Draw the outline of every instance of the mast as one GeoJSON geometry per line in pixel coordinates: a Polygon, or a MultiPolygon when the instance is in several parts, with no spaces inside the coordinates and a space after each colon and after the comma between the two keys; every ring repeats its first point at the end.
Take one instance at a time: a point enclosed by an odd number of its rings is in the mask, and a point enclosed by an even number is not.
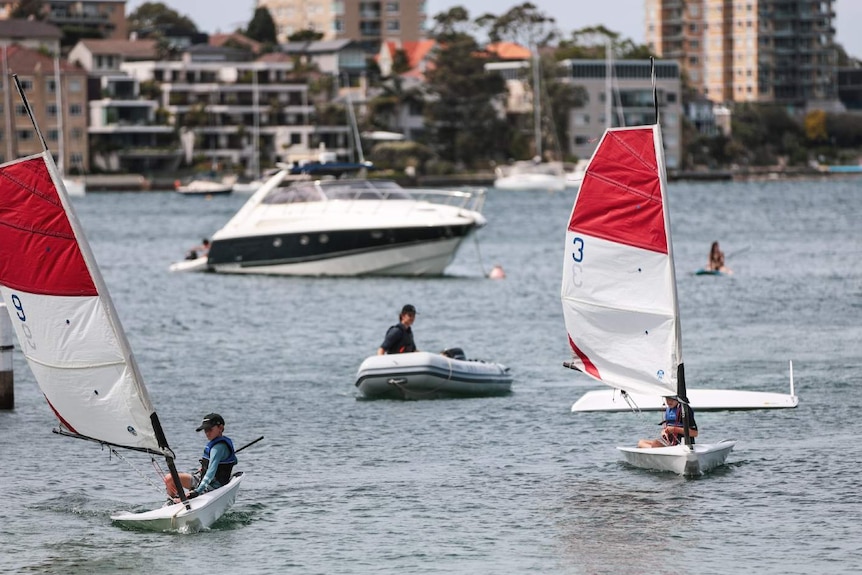
{"type": "Polygon", "coordinates": [[[653,99],[655,118],[655,134],[658,165],[661,187],[664,217],[666,232],[668,238],[667,247],[671,263],[670,270],[674,310],[675,336],[676,346],[675,353],[677,365],[677,395],[684,411],[683,423],[685,444],[691,446],[692,442],[689,424],[692,412],[687,395],[682,354],[680,313],[677,284],[674,263],[671,228],[668,199],[666,167],[664,159],[662,136],[661,131],[655,65],[654,57],[650,57],[653,99]]]}
{"type": "Polygon", "coordinates": [[[61,78],[59,60],[59,54],[54,55],[55,96],[57,112],[58,152],[57,168],[61,175],[65,174],[64,165],[65,167],[65,158],[63,109],[63,105],[61,93],[61,78]]]}
{"type": "Polygon", "coordinates": [[[253,143],[252,151],[253,149],[252,164],[251,162],[253,177],[260,180],[259,144],[259,132],[260,128],[259,107],[259,89],[257,76],[258,72],[257,65],[252,70],[253,76],[253,143]]]}
{"type": "Polygon", "coordinates": [[[533,102],[536,155],[542,161],[542,145],[541,122],[541,95],[539,87],[540,77],[539,62],[538,47],[534,45],[533,50],[533,102]]]}
{"type": "Polygon", "coordinates": [[[149,412],[157,442],[170,470],[171,476],[178,488],[182,501],[186,500],[175,464],[175,455],[169,446],[157,415],[149,398],[148,392],[142,383],[143,379],[129,342],[123,329],[106,284],[96,263],[95,257],[88,243],[80,240],[86,237],[82,227],[69,201],[61,175],[49,151],[45,138],[39,127],[17,74],[12,74],[16,88],[37,135],[43,147],[43,155],[48,172],[57,187],[58,197],[63,207],[70,226],[75,236],[86,266],[99,295],[107,318],[112,327],[125,362],[134,375],[134,385],[142,403],[149,412]]]}

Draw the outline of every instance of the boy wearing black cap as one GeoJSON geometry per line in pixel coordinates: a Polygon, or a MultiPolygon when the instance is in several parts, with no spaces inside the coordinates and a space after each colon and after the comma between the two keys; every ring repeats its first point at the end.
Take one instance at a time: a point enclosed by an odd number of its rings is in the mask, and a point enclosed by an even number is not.
{"type": "MultiPolygon", "coordinates": [[[[232,469],[237,462],[234,446],[232,440],[223,434],[225,423],[223,417],[216,413],[209,413],[203,419],[201,425],[197,427],[196,431],[204,431],[208,440],[201,459],[201,468],[193,474],[185,473],[179,474],[183,487],[190,490],[186,497],[192,498],[202,493],[216,489],[226,484],[230,481],[232,469]]],[[[164,479],[169,496],[173,498],[178,496],[174,482],[170,475],[166,475],[164,479]]]]}
{"type": "Polygon", "coordinates": [[[403,353],[407,353],[417,351],[413,337],[412,327],[417,313],[415,307],[410,304],[406,304],[402,308],[399,318],[399,323],[393,326],[388,329],[383,342],[377,351],[377,355],[403,353]]]}

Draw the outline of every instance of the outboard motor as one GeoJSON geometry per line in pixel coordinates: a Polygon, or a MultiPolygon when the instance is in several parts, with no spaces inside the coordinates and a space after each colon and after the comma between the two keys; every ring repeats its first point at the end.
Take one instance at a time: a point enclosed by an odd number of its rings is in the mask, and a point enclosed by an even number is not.
{"type": "Polygon", "coordinates": [[[441,354],[450,358],[454,359],[463,360],[467,360],[462,348],[456,347],[452,348],[448,348],[442,351],[441,354]]]}

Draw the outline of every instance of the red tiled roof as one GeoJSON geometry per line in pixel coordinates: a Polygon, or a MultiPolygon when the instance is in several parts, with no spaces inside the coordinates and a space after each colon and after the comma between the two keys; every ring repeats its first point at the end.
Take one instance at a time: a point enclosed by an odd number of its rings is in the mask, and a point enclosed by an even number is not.
{"type": "MultiPolygon", "coordinates": [[[[38,71],[44,73],[53,73],[54,67],[54,61],[53,57],[17,44],[13,44],[7,48],[7,59],[9,72],[12,74],[30,74],[38,71]]],[[[59,58],[59,69],[65,72],[78,72],[85,74],[83,69],[65,59],[59,58]]]]}
{"type": "Polygon", "coordinates": [[[118,54],[130,59],[155,59],[157,54],[157,44],[156,40],[144,39],[135,40],[93,39],[82,39],[81,43],[93,54],[109,55],[118,54]]]}
{"type": "Polygon", "coordinates": [[[505,60],[529,60],[531,57],[531,51],[527,48],[515,43],[507,42],[499,42],[497,43],[489,44],[486,48],[487,52],[494,54],[499,58],[505,60]]]}
{"type": "Polygon", "coordinates": [[[232,40],[239,44],[246,46],[255,54],[259,53],[262,47],[262,44],[242,34],[236,33],[222,33],[218,34],[213,34],[209,36],[209,45],[217,47],[223,46],[227,41],[232,40]]]}

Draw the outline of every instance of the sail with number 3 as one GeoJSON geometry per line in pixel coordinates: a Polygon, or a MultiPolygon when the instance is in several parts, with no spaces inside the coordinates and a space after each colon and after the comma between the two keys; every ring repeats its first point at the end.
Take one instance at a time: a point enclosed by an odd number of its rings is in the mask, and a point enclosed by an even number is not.
{"type": "Polygon", "coordinates": [[[574,363],[578,369],[609,386],[632,393],[667,395],[677,395],[677,368],[682,362],[679,317],[669,224],[666,207],[666,187],[663,162],[661,134],[658,125],[610,129],[606,131],[587,169],[568,223],[561,295],[566,326],[574,363]]]}

